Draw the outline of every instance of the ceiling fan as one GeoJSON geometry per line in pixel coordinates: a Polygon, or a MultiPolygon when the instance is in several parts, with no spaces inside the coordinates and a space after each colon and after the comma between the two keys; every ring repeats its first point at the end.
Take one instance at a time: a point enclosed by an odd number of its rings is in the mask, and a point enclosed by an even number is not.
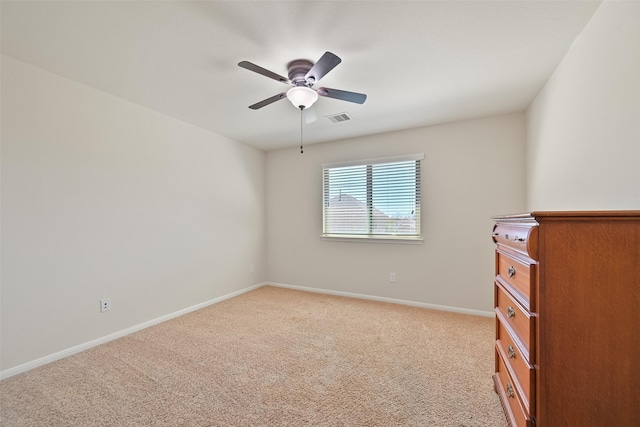
{"type": "Polygon", "coordinates": [[[314,90],[313,85],[341,62],[341,58],[330,52],[325,52],[316,63],[303,59],[296,59],[287,64],[288,78],[273,72],[247,61],[242,61],[237,64],[241,67],[286,84],[293,86],[285,92],[280,93],[249,106],[249,108],[255,110],[259,109],[284,98],[288,98],[296,108],[303,110],[312,106],[319,96],[327,97],[360,104],[364,103],[367,96],[364,94],[323,87],[314,90]]]}

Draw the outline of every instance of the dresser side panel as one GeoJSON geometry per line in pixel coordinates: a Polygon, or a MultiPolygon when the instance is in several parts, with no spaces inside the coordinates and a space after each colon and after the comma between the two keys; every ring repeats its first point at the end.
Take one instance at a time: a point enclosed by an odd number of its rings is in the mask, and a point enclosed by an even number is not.
{"type": "Polygon", "coordinates": [[[543,427],[570,425],[633,425],[640,402],[640,371],[637,367],[640,353],[640,218],[610,218],[593,216],[585,218],[564,218],[548,217],[536,218],[539,223],[539,285],[538,324],[539,354],[537,424],[543,427]]]}

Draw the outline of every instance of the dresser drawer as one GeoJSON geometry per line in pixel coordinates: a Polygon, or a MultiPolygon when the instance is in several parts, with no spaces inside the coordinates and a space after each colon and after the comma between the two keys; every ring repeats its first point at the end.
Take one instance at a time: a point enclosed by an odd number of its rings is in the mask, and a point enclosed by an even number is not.
{"type": "Polygon", "coordinates": [[[538,244],[538,227],[533,224],[521,224],[497,223],[494,227],[492,235],[494,242],[499,245],[508,247],[529,257],[537,260],[538,244]]]}
{"type": "Polygon", "coordinates": [[[519,341],[520,346],[530,355],[534,354],[535,350],[534,345],[534,334],[535,332],[534,319],[528,311],[519,305],[516,301],[507,291],[499,281],[496,281],[495,288],[495,309],[498,321],[502,322],[503,325],[508,325],[508,329],[515,333],[513,339],[519,341]]]}
{"type": "Polygon", "coordinates": [[[511,377],[497,346],[496,347],[496,372],[494,376],[494,384],[501,401],[510,426],[517,427],[532,427],[533,425],[531,418],[528,414],[524,407],[521,397],[517,394],[512,377],[511,377]]]}
{"type": "Polygon", "coordinates": [[[536,265],[515,258],[498,250],[496,253],[496,268],[499,278],[513,287],[521,296],[519,299],[526,309],[531,311],[535,311],[535,302],[532,296],[536,294],[533,291],[535,283],[536,265]]]}
{"type": "Polygon", "coordinates": [[[497,328],[497,345],[504,360],[511,372],[516,387],[519,393],[522,397],[523,402],[528,413],[534,413],[533,408],[529,404],[529,402],[535,403],[535,370],[528,359],[528,353],[522,350],[516,343],[505,325],[498,321],[497,328]]]}

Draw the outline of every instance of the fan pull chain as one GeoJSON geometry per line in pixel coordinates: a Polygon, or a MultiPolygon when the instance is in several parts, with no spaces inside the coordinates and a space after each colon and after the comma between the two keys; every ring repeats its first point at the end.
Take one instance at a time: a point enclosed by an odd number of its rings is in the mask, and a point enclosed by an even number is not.
{"type": "Polygon", "coordinates": [[[300,112],[301,110],[300,119],[300,153],[302,154],[304,153],[303,148],[303,111],[304,107],[302,106],[300,106],[300,112]]]}

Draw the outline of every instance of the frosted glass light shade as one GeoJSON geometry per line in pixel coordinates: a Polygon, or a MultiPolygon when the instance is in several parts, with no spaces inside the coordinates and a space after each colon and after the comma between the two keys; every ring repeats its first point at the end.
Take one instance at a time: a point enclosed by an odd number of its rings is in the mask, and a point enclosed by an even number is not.
{"type": "Polygon", "coordinates": [[[306,109],[313,105],[318,98],[317,92],[310,88],[305,86],[297,86],[292,88],[287,91],[287,97],[292,103],[296,108],[301,108],[306,109]]]}

